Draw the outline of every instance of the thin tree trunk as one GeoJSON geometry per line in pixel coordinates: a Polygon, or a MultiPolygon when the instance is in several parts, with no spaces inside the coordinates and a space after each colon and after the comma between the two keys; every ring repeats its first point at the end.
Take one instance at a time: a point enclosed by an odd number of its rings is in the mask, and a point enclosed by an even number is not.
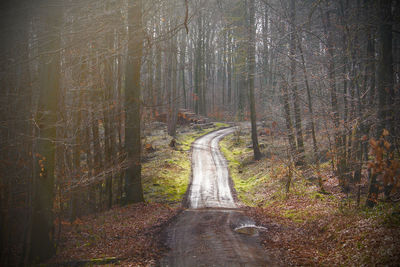
{"type": "Polygon", "coordinates": [[[250,20],[249,29],[249,41],[248,48],[249,74],[248,72],[249,78],[249,98],[250,106],[251,126],[251,130],[252,128],[251,134],[253,146],[254,159],[258,161],[261,157],[261,153],[259,148],[257,132],[255,102],[254,90],[255,70],[255,64],[256,66],[255,57],[255,53],[256,47],[255,40],[255,26],[256,28],[255,21],[255,0],[249,0],[249,22],[250,20]]]}
{"type": "MultiPolygon", "coordinates": [[[[75,119],[74,128],[76,129],[74,133],[74,140],[75,138],[73,149],[73,175],[72,179],[76,184],[79,179],[81,174],[80,158],[81,156],[81,120],[82,112],[81,114],[82,98],[82,94],[80,89],[76,96],[75,102],[77,106],[75,112],[74,121],[75,119]]],[[[70,222],[74,221],[79,215],[78,207],[80,207],[79,199],[81,194],[76,188],[71,190],[70,211],[70,222]]]]}
{"type": "Polygon", "coordinates": [[[291,118],[291,114],[289,101],[288,90],[286,81],[283,81],[283,84],[281,85],[282,93],[282,97],[284,109],[284,114],[286,125],[286,126],[288,133],[288,140],[290,148],[290,151],[292,154],[296,152],[296,147],[294,135],[293,130],[293,126],[291,118]]]}
{"type": "Polygon", "coordinates": [[[232,44],[231,35],[230,37],[231,32],[229,30],[228,32],[228,53],[227,72],[227,76],[228,82],[227,86],[228,93],[228,97],[227,101],[229,106],[232,102],[232,49],[231,51],[232,44]]]}
{"type": "Polygon", "coordinates": [[[314,161],[316,165],[319,186],[321,191],[324,191],[322,179],[320,171],[319,151],[316,137],[315,126],[314,115],[312,99],[310,86],[309,85],[308,75],[303,51],[301,43],[297,34],[297,42],[302,64],[303,73],[304,75],[304,79],[306,87],[309,113],[310,117],[311,129],[313,144],[313,151],[314,161]]]}
{"type": "Polygon", "coordinates": [[[187,94],[186,90],[185,73],[185,62],[187,45],[186,42],[186,36],[182,36],[180,54],[180,60],[181,74],[180,72],[181,78],[182,87],[183,99],[183,106],[186,110],[187,108],[187,94]]]}
{"type": "Polygon", "coordinates": [[[324,22],[324,27],[325,33],[327,37],[328,62],[327,66],[329,82],[331,103],[333,120],[335,136],[335,146],[337,155],[337,172],[340,186],[345,189],[347,188],[347,180],[345,176],[346,160],[345,155],[345,149],[340,132],[339,109],[337,98],[337,93],[335,72],[334,51],[333,41],[332,30],[330,23],[330,11],[326,11],[324,22]]]}
{"type": "Polygon", "coordinates": [[[110,74],[111,76],[111,67],[110,65],[111,63],[108,59],[105,63],[105,67],[106,71],[105,72],[106,80],[108,79],[110,80],[105,82],[106,86],[104,94],[103,105],[103,116],[104,138],[104,153],[105,165],[104,163],[106,174],[106,186],[105,191],[106,201],[105,205],[106,209],[110,209],[112,205],[112,178],[113,180],[112,173],[108,171],[113,167],[112,164],[112,145],[110,141],[110,137],[112,133],[110,117],[110,93],[112,84],[110,74]]]}
{"type": "Polygon", "coordinates": [[[293,109],[294,113],[296,134],[297,148],[297,154],[295,158],[296,165],[304,165],[305,161],[305,156],[304,143],[302,129],[302,122],[299,104],[299,97],[296,78],[296,51],[295,53],[296,47],[296,26],[295,28],[296,19],[295,0],[290,0],[290,39],[289,50],[291,59],[290,70],[290,80],[292,93],[293,103],[293,109]]]}
{"type": "Polygon", "coordinates": [[[171,96],[169,112],[168,127],[168,134],[173,137],[177,136],[176,135],[177,118],[178,112],[177,88],[177,53],[175,44],[176,42],[176,38],[175,38],[171,40],[170,45],[170,56],[169,54],[171,61],[169,68],[171,68],[170,74],[171,72],[170,78],[171,76],[171,96]]]}

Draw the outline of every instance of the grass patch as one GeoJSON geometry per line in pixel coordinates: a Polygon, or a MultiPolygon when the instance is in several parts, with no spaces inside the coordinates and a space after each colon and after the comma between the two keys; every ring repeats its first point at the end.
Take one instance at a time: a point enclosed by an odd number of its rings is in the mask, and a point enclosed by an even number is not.
{"type": "Polygon", "coordinates": [[[150,162],[143,164],[143,186],[145,199],[149,202],[159,202],[163,203],[176,204],[180,202],[184,194],[185,194],[188,183],[188,179],[190,174],[190,162],[188,158],[187,152],[181,151],[177,151],[168,147],[163,150],[161,154],[162,158],[158,158],[150,162]]]}
{"type": "Polygon", "coordinates": [[[213,124],[215,125],[215,127],[219,129],[219,128],[230,127],[230,125],[226,123],[221,122],[217,122],[213,124]]]}
{"type": "Polygon", "coordinates": [[[246,137],[242,137],[238,140],[234,133],[225,137],[220,143],[220,148],[226,159],[227,159],[231,177],[234,183],[238,198],[242,203],[248,206],[256,206],[261,204],[264,200],[260,194],[265,184],[271,182],[270,176],[268,172],[264,172],[265,170],[262,166],[253,161],[252,157],[253,157],[252,150],[246,146],[246,137]]]}

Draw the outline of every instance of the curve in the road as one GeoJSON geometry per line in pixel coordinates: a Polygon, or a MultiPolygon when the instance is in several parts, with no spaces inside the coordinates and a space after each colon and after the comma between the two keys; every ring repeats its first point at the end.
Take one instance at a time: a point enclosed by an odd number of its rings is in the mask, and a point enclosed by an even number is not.
{"type": "Polygon", "coordinates": [[[198,139],[193,143],[192,158],[192,182],[188,193],[189,207],[192,208],[217,207],[232,208],[236,207],[229,184],[229,174],[226,161],[219,149],[219,141],[225,136],[233,132],[235,128],[228,128],[213,132],[198,139]]]}

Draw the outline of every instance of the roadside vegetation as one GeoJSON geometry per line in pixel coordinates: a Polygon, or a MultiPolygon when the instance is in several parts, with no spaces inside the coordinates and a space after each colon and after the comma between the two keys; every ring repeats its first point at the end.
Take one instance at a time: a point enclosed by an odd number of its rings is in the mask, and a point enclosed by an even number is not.
{"type": "Polygon", "coordinates": [[[285,160],[286,156],[286,142],[278,136],[261,136],[260,143],[262,148],[263,158],[258,161],[253,161],[253,152],[251,148],[251,140],[247,130],[242,128],[235,133],[224,138],[220,143],[221,149],[229,162],[230,175],[235,185],[238,199],[243,205],[250,207],[247,212],[259,225],[266,227],[268,231],[259,233],[267,252],[275,256],[284,265],[369,266],[396,266],[400,260],[400,210],[398,202],[385,202],[381,196],[377,205],[373,209],[363,206],[366,200],[368,180],[362,180],[358,187],[352,187],[347,193],[343,193],[333,172],[328,157],[320,165],[324,191],[320,190],[316,172],[314,166],[295,167],[285,160]],[[290,184],[288,188],[288,179],[291,175],[290,184]]]}

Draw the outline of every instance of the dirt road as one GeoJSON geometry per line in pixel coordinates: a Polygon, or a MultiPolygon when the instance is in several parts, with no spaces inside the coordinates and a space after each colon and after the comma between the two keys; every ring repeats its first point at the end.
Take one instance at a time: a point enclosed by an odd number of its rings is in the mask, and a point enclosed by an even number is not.
{"type": "Polygon", "coordinates": [[[233,132],[234,128],[229,128],[214,132],[213,132],[198,139],[192,144],[192,174],[193,176],[191,185],[189,191],[188,199],[190,208],[219,207],[232,208],[236,208],[229,183],[229,175],[226,161],[219,149],[219,142],[224,136],[233,132]]]}
{"type": "Polygon", "coordinates": [[[219,149],[219,141],[226,135],[233,132],[234,128],[228,128],[211,133],[200,138],[193,144],[192,161],[192,170],[193,176],[191,185],[188,191],[188,197],[189,209],[185,210],[168,228],[166,233],[167,241],[170,251],[160,262],[161,266],[187,267],[196,266],[276,266],[259,244],[257,231],[244,231],[246,234],[235,231],[242,226],[250,226],[255,224],[236,207],[229,181],[229,176],[226,162],[219,149]]]}

